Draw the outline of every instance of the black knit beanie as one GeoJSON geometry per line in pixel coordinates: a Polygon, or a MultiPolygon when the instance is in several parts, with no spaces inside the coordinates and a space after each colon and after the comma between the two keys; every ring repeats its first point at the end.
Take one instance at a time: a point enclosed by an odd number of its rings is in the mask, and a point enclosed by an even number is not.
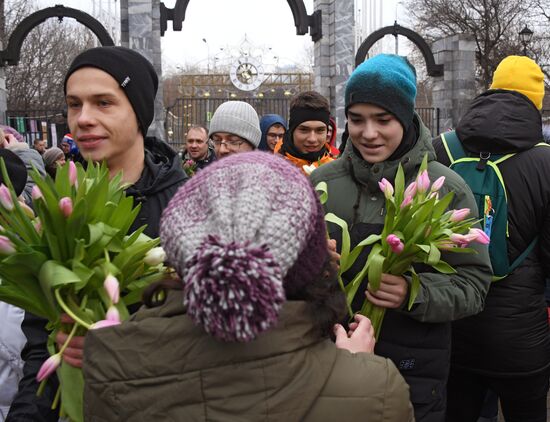
{"type": "Polygon", "coordinates": [[[127,48],[115,46],[93,48],[83,52],[74,59],[67,72],[64,83],[65,95],[67,81],[71,74],[82,67],[94,67],[106,72],[114,78],[126,94],[135,113],[142,133],[145,138],[148,129],[154,118],[154,102],[158,86],[158,77],[152,65],[146,58],[136,51],[127,48]]]}

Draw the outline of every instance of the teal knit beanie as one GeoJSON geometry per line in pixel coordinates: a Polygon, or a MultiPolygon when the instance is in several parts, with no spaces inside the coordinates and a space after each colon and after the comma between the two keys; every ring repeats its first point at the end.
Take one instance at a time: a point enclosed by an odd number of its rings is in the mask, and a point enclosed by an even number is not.
{"type": "Polygon", "coordinates": [[[369,103],[385,109],[394,115],[400,122],[404,129],[408,129],[413,119],[416,94],[416,73],[414,67],[403,57],[391,54],[380,54],[369,59],[358,66],[351,75],[347,83],[345,93],[345,105],[346,115],[350,106],[357,103],[369,103]]]}

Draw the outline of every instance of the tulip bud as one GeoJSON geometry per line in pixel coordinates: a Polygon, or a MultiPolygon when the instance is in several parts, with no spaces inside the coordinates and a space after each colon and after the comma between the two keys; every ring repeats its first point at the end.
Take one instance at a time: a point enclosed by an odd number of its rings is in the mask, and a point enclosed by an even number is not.
{"type": "Polygon", "coordinates": [[[59,203],[59,207],[63,215],[67,218],[72,214],[73,210],[73,204],[71,198],[67,197],[64,197],[60,199],[59,203]]]}
{"type": "Polygon", "coordinates": [[[443,185],[445,180],[445,176],[441,176],[432,184],[431,191],[434,192],[438,191],[443,185]]]}
{"type": "Polygon", "coordinates": [[[110,274],[105,278],[104,283],[104,287],[107,292],[107,293],[113,304],[114,304],[118,303],[120,295],[119,284],[119,282],[117,278],[110,274]]]}
{"type": "Polygon", "coordinates": [[[449,220],[452,222],[458,222],[464,220],[470,213],[470,209],[468,208],[462,208],[464,209],[453,210],[449,220]]]}
{"type": "Polygon", "coordinates": [[[476,228],[471,228],[468,234],[472,236],[474,241],[481,244],[486,245],[490,243],[490,238],[483,230],[476,228]]]}
{"type": "Polygon", "coordinates": [[[120,320],[120,315],[118,309],[114,306],[110,306],[106,313],[106,317],[105,318],[106,320],[120,323],[121,319],[120,320]]]}
{"type": "Polygon", "coordinates": [[[452,233],[450,237],[450,240],[458,246],[463,248],[465,247],[470,243],[471,239],[469,239],[464,235],[456,233],[452,233]]]}
{"type": "Polygon", "coordinates": [[[418,176],[416,181],[417,183],[417,190],[422,193],[426,192],[430,186],[430,181],[427,170],[425,170],[419,175],[418,176]]]}
{"type": "Polygon", "coordinates": [[[24,213],[31,219],[34,219],[35,217],[34,211],[28,205],[21,201],[19,201],[19,204],[24,213]]]}
{"type": "Polygon", "coordinates": [[[148,251],[145,256],[143,261],[148,265],[151,266],[156,266],[162,263],[166,260],[166,254],[162,247],[155,247],[148,251]]]}
{"type": "Polygon", "coordinates": [[[61,363],[61,356],[58,352],[57,354],[51,356],[42,364],[36,377],[37,382],[40,382],[47,378],[58,368],[61,363]]]}
{"type": "Polygon", "coordinates": [[[414,197],[417,191],[417,184],[416,182],[412,182],[406,189],[404,195],[406,197],[414,197]]]}
{"type": "Polygon", "coordinates": [[[404,245],[402,241],[396,235],[392,234],[391,234],[387,236],[386,241],[390,246],[392,252],[396,254],[400,254],[403,250],[404,249],[404,245]]]}
{"type": "Polygon", "coordinates": [[[41,222],[39,218],[37,218],[33,221],[33,225],[37,233],[40,234],[42,233],[42,226],[41,222]]]}
{"type": "Polygon", "coordinates": [[[14,209],[14,204],[12,198],[11,193],[8,187],[2,183],[1,185],[0,183],[0,203],[6,210],[11,211],[14,209]]]}
{"type": "Polygon", "coordinates": [[[91,329],[97,329],[104,328],[112,326],[120,325],[120,321],[102,320],[93,324],[90,328],[91,329]]]}
{"type": "Polygon", "coordinates": [[[33,200],[37,200],[43,198],[42,192],[41,192],[40,188],[36,185],[35,185],[32,187],[31,196],[33,200]]]}
{"type": "Polygon", "coordinates": [[[386,199],[390,199],[393,195],[394,193],[394,189],[392,185],[387,179],[383,178],[380,182],[378,182],[380,190],[383,192],[386,199]]]}
{"type": "Polygon", "coordinates": [[[69,173],[68,171],[69,177],[69,182],[71,186],[73,186],[78,187],[77,180],[77,169],[75,164],[73,161],[69,161],[69,173]]]}
{"type": "Polygon", "coordinates": [[[8,255],[12,254],[16,252],[14,245],[8,237],[0,235],[0,254],[4,255],[8,255]]]}
{"type": "Polygon", "coordinates": [[[406,196],[404,200],[402,202],[400,206],[401,210],[402,209],[411,204],[413,200],[414,199],[410,196],[406,196]]]}

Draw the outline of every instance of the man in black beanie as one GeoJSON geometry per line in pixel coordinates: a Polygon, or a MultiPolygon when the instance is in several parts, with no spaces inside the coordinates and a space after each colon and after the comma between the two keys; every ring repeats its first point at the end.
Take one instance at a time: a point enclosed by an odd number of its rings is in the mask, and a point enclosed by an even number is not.
{"type": "MultiPolygon", "coordinates": [[[[67,118],[70,131],[84,159],[96,162],[105,160],[112,176],[122,171],[122,181],[130,185],[125,192],[134,198],[134,204],[141,203],[141,209],[130,231],[146,224],[145,234],[154,237],[158,236],[159,222],[162,211],[181,184],[187,179],[178,154],[164,142],[152,137],[146,137],[147,131],[154,118],[154,101],[158,86],[158,78],[151,63],[139,53],[123,47],[98,47],[83,52],[74,59],[66,74],[64,87],[68,109],[67,118]]],[[[37,385],[35,377],[40,366],[49,356],[46,347],[48,334],[45,329],[46,321],[26,313],[22,327],[27,337],[27,344],[22,354],[25,361],[24,375],[19,386],[19,392],[12,404],[7,421],[58,421],[57,411],[51,411],[44,404],[49,401],[50,406],[56,389],[47,388],[42,397],[36,398],[37,385]]],[[[84,337],[74,337],[64,354],[64,359],[73,366],[82,366],[84,337]]],[[[61,332],[56,339],[62,344],[67,337],[61,332]]]]}

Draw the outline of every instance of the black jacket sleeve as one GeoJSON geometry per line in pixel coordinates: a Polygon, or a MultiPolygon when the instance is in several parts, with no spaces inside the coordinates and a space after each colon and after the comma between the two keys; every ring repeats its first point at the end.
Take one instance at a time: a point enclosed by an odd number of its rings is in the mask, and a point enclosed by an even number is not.
{"type": "Polygon", "coordinates": [[[19,384],[19,390],[12,403],[5,422],[57,422],[59,418],[59,408],[52,410],[51,406],[58,387],[58,381],[55,375],[50,376],[41,397],[36,396],[39,385],[35,378],[42,364],[49,356],[47,348],[48,333],[45,327],[47,321],[30,313],[26,312],[22,325],[22,330],[28,340],[20,355],[24,361],[23,376],[19,384]]]}

